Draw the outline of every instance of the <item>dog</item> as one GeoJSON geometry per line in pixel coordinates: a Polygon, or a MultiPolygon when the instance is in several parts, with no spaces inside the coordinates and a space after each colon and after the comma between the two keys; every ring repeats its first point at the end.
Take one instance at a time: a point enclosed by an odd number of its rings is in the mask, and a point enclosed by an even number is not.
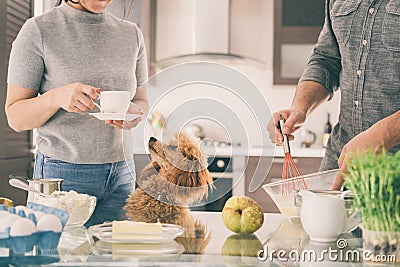
{"type": "Polygon", "coordinates": [[[199,222],[194,220],[190,213],[188,206],[194,203],[199,202],[208,196],[208,192],[213,189],[213,180],[207,168],[207,159],[202,153],[199,146],[199,140],[193,137],[180,133],[176,139],[168,143],[164,143],[153,137],[149,139],[148,146],[151,158],[151,162],[142,170],[137,180],[138,188],[128,197],[124,208],[128,218],[134,221],[153,223],[157,222],[175,224],[186,228],[183,237],[196,238],[202,238],[207,245],[210,239],[204,226],[199,222]]]}

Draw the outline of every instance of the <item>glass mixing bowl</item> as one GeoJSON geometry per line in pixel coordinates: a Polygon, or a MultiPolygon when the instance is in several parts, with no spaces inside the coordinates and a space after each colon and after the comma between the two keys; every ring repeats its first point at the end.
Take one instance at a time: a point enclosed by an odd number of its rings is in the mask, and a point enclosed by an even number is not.
{"type": "MultiPolygon", "coordinates": [[[[298,177],[282,180],[266,184],[261,187],[267,192],[282,214],[290,217],[299,216],[301,207],[301,197],[298,193],[298,189],[290,190],[286,189],[291,188],[292,184],[297,182],[298,177]],[[282,186],[285,186],[285,194],[282,194],[282,186]]],[[[306,189],[314,192],[314,193],[340,196],[344,192],[332,190],[330,190],[336,178],[340,171],[337,169],[314,173],[302,176],[303,179],[307,187],[306,189]]],[[[361,222],[360,218],[357,212],[353,207],[353,195],[349,193],[344,197],[347,214],[347,220],[344,232],[348,232],[354,230],[361,222]]]]}
{"type": "MultiPolygon", "coordinates": [[[[266,184],[261,187],[267,192],[278,208],[282,214],[289,216],[299,216],[299,212],[294,202],[294,197],[296,190],[287,190],[292,187],[292,184],[297,184],[298,176],[293,178],[284,180],[280,179],[278,181],[266,184]],[[285,194],[282,194],[282,186],[286,187],[285,188],[285,194]]],[[[331,170],[304,175],[302,177],[308,189],[315,190],[330,190],[333,184],[336,177],[339,173],[339,169],[334,169],[336,170],[331,170]]]]}

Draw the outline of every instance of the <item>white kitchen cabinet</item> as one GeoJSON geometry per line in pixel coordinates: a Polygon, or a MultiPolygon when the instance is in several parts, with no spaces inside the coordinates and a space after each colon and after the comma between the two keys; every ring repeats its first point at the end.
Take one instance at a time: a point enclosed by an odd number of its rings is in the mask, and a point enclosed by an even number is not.
{"type": "Polygon", "coordinates": [[[273,80],[274,84],[297,84],[298,80],[306,66],[314,45],[316,43],[324,21],[324,7],[325,1],[317,0],[300,1],[286,0],[274,0],[274,54],[273,64],[274,70],[273,80]]]}

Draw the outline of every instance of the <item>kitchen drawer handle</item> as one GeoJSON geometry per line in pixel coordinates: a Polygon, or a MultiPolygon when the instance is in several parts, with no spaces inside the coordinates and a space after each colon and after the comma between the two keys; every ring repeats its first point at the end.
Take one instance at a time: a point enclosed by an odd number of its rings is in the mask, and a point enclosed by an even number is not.
{"type": "Polygon", "coordinates": [[[214,178],[231,178],[229,179],[233,178],[233,176],[232,172],[210,172],[210,176],[214,178]]]}
{"type": "MultiPolygon", "coordinates": [[[[279,158],[275,157],[273,160],[273,163],[277,163],[282,164],[284,163],[284,158],[278,157],[279,158]]],[[[297,158],[293,158],[294,163],[298,163],[298,159],[297,158]]]]}

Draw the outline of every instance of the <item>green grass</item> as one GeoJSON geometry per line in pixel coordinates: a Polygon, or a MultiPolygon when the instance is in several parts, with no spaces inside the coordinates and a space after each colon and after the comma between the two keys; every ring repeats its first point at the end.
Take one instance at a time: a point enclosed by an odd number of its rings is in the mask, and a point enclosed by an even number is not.
{"type": "Polygon", "coordinates": [[[400,232],[400,151],[393,155],[385,152],[378,154],[371,150],[368,150],[351,155],[351,159],[347,162],[348,166],[348,173],[344,174],[345,181],[344,186],[350,190],[355,194],[354,204],[361,214],[363,228],[373,231],[396,232],[400,232]]]}

